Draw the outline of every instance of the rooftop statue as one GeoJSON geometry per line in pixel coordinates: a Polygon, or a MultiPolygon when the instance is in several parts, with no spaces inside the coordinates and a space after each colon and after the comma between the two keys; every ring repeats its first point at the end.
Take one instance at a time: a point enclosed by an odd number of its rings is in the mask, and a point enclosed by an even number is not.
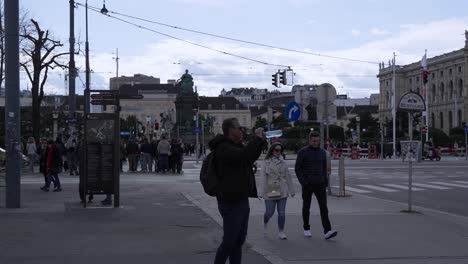
{"type": "Polygon", "coordinates": [[[185,72],[178,81],[178,82],[180,85],[180,94],[193,94],[193,84],[194,86],[193,78],[188,72],[188,70],[185,70],[185,72]]]}

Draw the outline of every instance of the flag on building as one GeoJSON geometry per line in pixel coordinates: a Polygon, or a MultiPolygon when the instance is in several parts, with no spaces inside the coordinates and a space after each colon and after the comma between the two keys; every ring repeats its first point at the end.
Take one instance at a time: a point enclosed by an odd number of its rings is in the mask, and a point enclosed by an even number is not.
{"type": "Polygon", "coordinates": [[[425,53],[421,60],[421,65],[425,71],[426,69],[427,71],[427,57],[426,53],[425,53]]]}

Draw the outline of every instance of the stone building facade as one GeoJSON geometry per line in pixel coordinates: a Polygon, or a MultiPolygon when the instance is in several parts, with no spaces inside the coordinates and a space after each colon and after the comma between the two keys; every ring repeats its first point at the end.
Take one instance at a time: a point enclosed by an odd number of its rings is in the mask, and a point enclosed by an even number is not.
{"type": "MultiPolygon", "coordinates": [[[[449,134],[450,129],[461,126],[463,122],[468,122],[468,49],[468,32],[466,32],[465,48],[431,58],[427,58],[428,82],[426,85],[426,90],[428,98],[429,122],[429,127],[440,129],[449,134]]],[[[410,91],[418,93],[424,97],[423,84],[423,70],[419,61],[408,65],[400,66],[396,65],[395,76],[395,101],[397,106],[401,96],[410,91]]],[[[381,67],[378,74],[380,91],[379,110],[380,118],[391,120],[392,100],[392,68],[389,64],[388,67],[381,67]]]]}

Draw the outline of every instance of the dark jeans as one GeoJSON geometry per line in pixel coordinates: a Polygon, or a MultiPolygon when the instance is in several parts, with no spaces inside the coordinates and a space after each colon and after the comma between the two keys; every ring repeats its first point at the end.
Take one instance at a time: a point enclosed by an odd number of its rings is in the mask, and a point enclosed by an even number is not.
{"type": "Polygon", "coordinates": [[[303,209],[302,210],[303,222],[303,226],[304,230],[310,230],[309,220],[310,214],[310,208],[311,204],[312,194],[315,194],[320,209],[320,213],[322,225],[325,233],[331,230],[331,226],[330,221],[328,215],[327,201],[326,186],[324,185],[315,185],[310,185],[302,186],[303,209]]]}
{"type": "Polygon", "coordinates": [[[161,154],[160,153],[158,162],[159,168],[158,166],[158,171],[164,172],[169,170],[169,158],[168,154],[161,154]]]}
{"type": "Polygon", "coordinates": [[[242,246],[245,241],[247,235],[249,214],[250,211],[248,198],[238,201],[218,201],[218,208],[223,220],[223,231],[224,233],[222,242],[217,251],[214,264],[224,264],[229,257],[230,264],[240,264],[242,257],[242,246]]]}
{"type": "Polygon", "coordinates": [[[61,186],[59,178],[57,173],[55,172],[50,172],[47,177],[47,179],[46,186],[44,186],[48,188],[50,187],[50,183],[53,182],[56,188],[61,188],[61,186]]]}

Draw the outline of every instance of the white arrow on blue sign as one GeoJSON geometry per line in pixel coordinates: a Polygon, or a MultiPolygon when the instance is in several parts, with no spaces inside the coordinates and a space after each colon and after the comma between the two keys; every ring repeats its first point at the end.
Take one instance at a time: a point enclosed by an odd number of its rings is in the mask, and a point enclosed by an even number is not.
{"type": "Polygon", "coordinates": [[[286,111],[286,115],[289,121],[293,122],[298,120],[300,116],[301,112],[301,109],[298,103],[293,101],[288,104],[286,111]]]}

